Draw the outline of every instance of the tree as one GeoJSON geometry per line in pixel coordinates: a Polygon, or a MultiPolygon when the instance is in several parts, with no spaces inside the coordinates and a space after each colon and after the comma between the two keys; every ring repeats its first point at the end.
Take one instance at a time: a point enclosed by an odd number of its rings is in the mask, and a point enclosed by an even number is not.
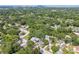
{"type": "Polygon", "coordinates": [[[79,38],[75,39],[73,41],[73,45],[79,45],[79,38]]]}
{"type": "Polygon", "coordinates": [[[54,54],[55,53],[59,50],[59,47],[54,45],[54,46],[51,47],[51,48],[54,54]]]}
{"type": "Polygon", "coordinates": [[[77,27],[79,27],[79,20],[77,20],[73,22],[73,25],[77,27]]]}
{"type": "Polygon", "coordinates": [[[46,40],[43,40],[44,44],[47,45],[49,44],[48,40],[44,39],[46,40]]]}
{"type": "Polygon", "coordinates": [[[28,47],[29,47],[33,48],[35,44],[33,41],[29,40],[28,43],[28,47]]]}
{"type": "Polygon", "coordinates": [[[19,48],[19,46],[17,46],[17,43],[16,45],[14,41],[18,39],[18,36],[14,35],[12,36],[8,34],[6,35],[1,39],[3,39],[2,42],[2,46],[1,46],[3,54],[4,53],[14,53],[16,49],[19,48]],[[17,48],[16,48],[16,47],[17,47],[17,48]]]}
{"type": "Polygon", "coordinates": [[[20,33],[19,29],[15,28],[9,28],[6,32],[8,33],[6,34],[14,35],[18,35],[19,31],[20,33]]]}
{"type": "Polygon", "coordinates": [[[15,53],[17,54],[26,54],[25,50],[22,48],[15,53]]]}
{"type": "Polygon", "coordinates": [[[9,54],[11,50],[11,43],[9,42],[5,42],[7,43],[3,43],[1,47],[2,53],[7,54],[9,54]]]}
{"type": "Polygon", "coordinates": [[[36,48],[33,50],[33,54],[39,54],[40,52],[40,48],[38,48],[40,47],[36,48]]]}

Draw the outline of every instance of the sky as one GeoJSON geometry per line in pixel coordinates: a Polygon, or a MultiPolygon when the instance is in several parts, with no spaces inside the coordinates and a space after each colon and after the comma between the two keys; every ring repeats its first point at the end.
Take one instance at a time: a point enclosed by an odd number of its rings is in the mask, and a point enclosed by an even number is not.
{"type": "Polygon", "coordinates": [[[79,0],[0,0],[0,5],[79,5],[79,0]]]}

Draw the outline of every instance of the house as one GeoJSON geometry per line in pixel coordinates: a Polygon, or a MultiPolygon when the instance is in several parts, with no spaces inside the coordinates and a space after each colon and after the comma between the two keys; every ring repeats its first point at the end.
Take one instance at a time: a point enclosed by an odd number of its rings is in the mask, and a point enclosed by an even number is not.
{"type": "Polygon", "coordinates": [[[55,53],[58,54],[63,54],[63,50],[61,48],[55,53]]]}
{"type": "Polygon", "coordinates": [[[79,46],[75,46],[74,45],[73,50],[75,53],[79,53],[79,46]]]}
{"type": "Polygon", "coordinates": [[[73,31],[73,33],[79,36],[79,27],[74,27],[72,31],[73,31]]]}
{"type": "Polygon", "coordinates": [[[45,35],[45,39],[49,41],[50,39],[48,35],[45,35]]]}
{"type": "Polygon", "coordinates": [[[56,43],[60,46],[59,47],[63,49],[65,46],[66,45],[64,41],[62,40],[60,40],[56,43]]]}
{"type": "Polygon", "coordinates": [[[36,37],[32,37],[31,40],[32,41],[37,44],[40,45],[45,44],[41,41],[42,40],[36,37]]]}
{"type": "Polygon", "coordinates": [[[22,47],[26,47],[27,45],[27,40],[25,39],[21,39],[22,44],[21,42],[20,46],[22,47]]]}
{"type": "Polygon", "coordinates": [[[79,33],[78,32],[74,32],[75,35],[79,36],[79,33]]]}

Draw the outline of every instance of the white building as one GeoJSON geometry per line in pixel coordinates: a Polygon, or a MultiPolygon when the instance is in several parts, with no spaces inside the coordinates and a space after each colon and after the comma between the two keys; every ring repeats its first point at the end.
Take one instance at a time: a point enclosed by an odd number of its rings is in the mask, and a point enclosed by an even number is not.
{"type": "Polygon", "coordinates": [[[31,40],[32,41],[35,43],[39,45],[43,45],[44,44],[41,40],[41,39],[34,37],[32,37],[31,40]]]}

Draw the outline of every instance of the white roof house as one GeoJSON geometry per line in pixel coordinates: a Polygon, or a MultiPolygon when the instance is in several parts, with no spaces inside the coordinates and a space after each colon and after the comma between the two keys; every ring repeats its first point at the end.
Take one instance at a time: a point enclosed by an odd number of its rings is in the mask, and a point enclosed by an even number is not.
{"type": "Polygon", "coordinates": [[[72,31],[75,32],[73,33],[79,36],[79,27],[74,27],[72,31]]]}
{"type": "Polygon", "coordinates": [[[25,39],[20,40],[22,41],[22,44],[19,46],[23,47],[27,46],[27,40],[25,39]]]}
{"type": "Polygon", "coordinates": [[[40,45],[44,44],[41,40],[41,39],[34,37],[32,37],[31,40],[32,41],[35,43],[36,43],[40,45]]]}
{"type": "Polygon", "coordinates": [[[49,41],[50,39],[48,35],[45,35],[45,39],[49,41]]]}
{"type": "Polygon", "coordinates": [[[65,42],[63,40],[59,40],[58,43],[58,45],[61,47],[59,48],[64,48],[65,46],[65,42]]]}

